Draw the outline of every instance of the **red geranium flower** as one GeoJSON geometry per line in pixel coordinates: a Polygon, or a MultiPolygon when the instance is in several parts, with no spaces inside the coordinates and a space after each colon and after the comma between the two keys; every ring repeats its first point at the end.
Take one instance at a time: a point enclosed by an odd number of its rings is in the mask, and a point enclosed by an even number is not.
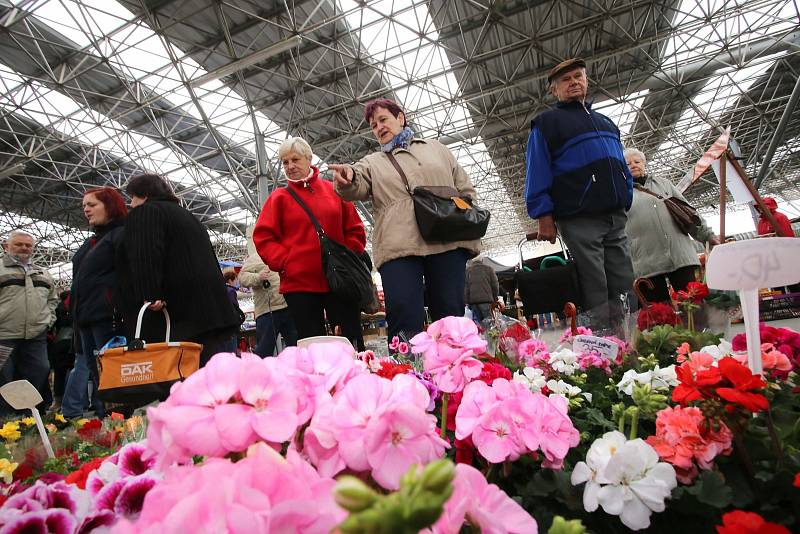
{"type": "Polygon", "coordinates": [[[77,434],[82,438],[86,440],[91,439],[102,427],[102,422],[98,419],[92,419],[84,424],[81,428],[77,430],[77,434]]]}
{"type": "Polygon", "coordinates": [[[510,381],[512,377],[510,370],[495,361],[483,361],[483,368],[478,379],[483,381],[489,385],[493,383],[496,378],[504,378],[510,381]]]}
{"type": "Polygon", "coordinates": [[[412,370],[411,366],[404,364],[398,364],[385,359],[380,362],[380,369],[375,373],[379,376],[392,380],[395,376],[407,373],[412,370]]]}
{"type": "Polygon", "coordinates": [[[796,474],[793,484],[796,487],[800,488],[800,472],[796,474]]]}
{"type": "Polygon", "coordinates": [[[727,401],[741,406],[749,411],[756,412],[768,409],[768,401],[762,394],[751,393],[751,391],[762,390],[766,384],[760,375],[755,375],[747,367],[730,357],[720,359],[718,366],[724,378],[728,380],[732,387],[718,387],[715,392],[722,398],[727,401]]]}
{"type": "Polygon", "coordinates": [[[670,305],[663,303],[653,303],[640,312],[637,321],[637,327],[642,331],[646,330],[655,326],[664,324],[673,326],[678,324],[679,320],[677,315],[670,305]]]}
{"type": "Polygon", "coordinates": [[[77,470],[72,472],[66,477],[65,482],[77,485],[81,489],[85,489],[86,482],[90,473],[98,469],[106,457],[100,457],[87,461],[77,470]]]}
{"type": "Polygon", "coordinates": [[[676,368],[676,374],[680,384],[674,388],[672,395],[673,401],[677,402],[684,405],[692,401],[699,400],[713,396],[711,388],[716,385],[723,379],[720,370],[714,367],[698,371],[695,376],[691,367],[691,362],[687,361],[680,366],[676,368]]]}
{"type": "Polygon", "coordinates": [[[790,531],[784,526],[774,523],[768,522],[757,513],[747,512],[740,510],[735,510],[722,515],[723,525],[718,525],[716,528],[718,534],[790,534],[790,531]]]}

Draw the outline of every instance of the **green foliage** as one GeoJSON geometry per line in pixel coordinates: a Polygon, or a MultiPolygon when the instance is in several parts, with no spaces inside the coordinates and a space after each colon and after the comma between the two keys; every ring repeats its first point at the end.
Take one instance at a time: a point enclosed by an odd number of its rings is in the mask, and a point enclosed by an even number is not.
{"type": "Polygon", "coordinates": [[[685,342],[689,344],[694,352],[705,346],[719,344],[721,337],[716,333],[692,331],[679,326],[663,325],[658,325],[650,329],[638,333],[635,340],[636,351],[644,355],[654,355],[662,366],[675,363],[675,355],[678,347],[685,342]]]}

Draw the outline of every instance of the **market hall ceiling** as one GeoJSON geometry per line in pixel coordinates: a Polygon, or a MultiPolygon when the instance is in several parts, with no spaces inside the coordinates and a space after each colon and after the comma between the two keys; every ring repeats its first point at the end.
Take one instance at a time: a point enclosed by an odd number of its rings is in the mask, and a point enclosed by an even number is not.
{"type": "MultiPolygon", "coordinates": [[[[725,126],[731,126],[749,174],[756,175],[798,78],[800,35],[796,6],[789,0],[586,1],[242,1],[0,1],[0,234],[21,226],[46,239],[52,250],[74,250],[87,229],[79,201],[84,189],[106,183],[118,187],[133,173],[149,170],[166,174],[190,209],[209,227],[221,257],[242,256],[245,226],[252,223],[259,207],[258,182],[271,189],[282,184],[276,148],[288,134],[306,137],[321,162],[353,161],[377,148],[362,115],[364,102],[385,95],[404,103],[414,130],[447,143],[468,171],[494,219],[483,245],[491,252],[508,252],[532,225],[523,209],[524,153],[531,118],[554,103],[546,88],[546,71],[567,56],[586,58],[595,107],[618,122],[626,142],[646,152],[652,170],[678,181],[725,126]]],[[[789,200],[800,198],[798,183],[799,118],[793,115],[785,126],[763,190],[789,200]]],[[[705,177],[687,192],[700,206],[712,207],[719,192],[705,177]]],[[[64,260],[64,252],[53,255],[52,263],[64,260]]],[[[361,210],[369,225],[368,204],[361,210]]]]}

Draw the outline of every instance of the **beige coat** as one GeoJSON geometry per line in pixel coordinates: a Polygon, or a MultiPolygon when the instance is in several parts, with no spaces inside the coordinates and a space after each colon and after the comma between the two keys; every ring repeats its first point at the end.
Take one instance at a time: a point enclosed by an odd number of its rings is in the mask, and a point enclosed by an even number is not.
{"type": "MultiPolygon", "coordinates": [[[[672,272],[680,268],[700,264],[692,238],[703,243],[714,237],[714,233],[703,220],[701,225],[695,230],[691,237],[681,232],[671,216],[663,201],[651,195],[634,188],[633,202],[627,216],[626,232],[628,236],[635,277],[649,277],[672,272]]],[[[648,176],[644,186],[651,191],[664,197],[675,197],[685,200],[682,194],[669,180],[654,176],[648,176]]]]}
{"type": "MultiPolygon", "coordinates": [[[[336,192],[345,200],[372,200],[375,223],[372,238],[374,259],[376,268],[389,261],[407,256],[426,256],[463,248],[476,256],[480,251],[480,240],[451,242],[426,242],[420,234],[416,222],[412,198],[406,189],[402,179],[384,152],[376,152],[366,156],[352,166],[354,174],[352,183],[346,186],[335,184],[336,192]]],[[[461,193],[475,200],[478,196],[469,178],[450,151],[438,141],[413,138],[408,149],[397,148],[393,153],[407,176],[411,190],[418,186],[453,186],[461,193]]]]}
{"type": "Polygon", "coordinates": [[[56,321],[55,310],[59,301],[53,279],[46,269],[32,264],[27,271],[7,253],[0,260],[0,339],[31,339],[46,331],[56,321]]]}
{"type": "Polygon", "coordinates": [[[246,259],[239,274],[239,280],[241,285],[252,289],[254,302],[254,314],[256,318],[264,314],[276,311],[287,307],[284,297],[279,293],[280,279],[279,275],[273,271],[269,271],[269,287],[265,289],[261,280],[259,274],[266,266],[258,254],[251,254],[246,259]]]}

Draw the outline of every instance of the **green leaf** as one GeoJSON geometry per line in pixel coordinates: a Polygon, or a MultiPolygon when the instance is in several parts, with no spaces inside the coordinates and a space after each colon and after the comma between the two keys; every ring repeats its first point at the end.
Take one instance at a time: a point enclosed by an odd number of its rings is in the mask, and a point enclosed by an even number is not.
{"type": "Polygon", "coordinates": [[[718,508],[724,508],[731,504],[733,493],[730,487],[726,485],[723,477],[720,473],[713,471],[706,471],[697,478],[693,486],[687,488],[687,492],[695,496],[699,502],[718,508]]]}

